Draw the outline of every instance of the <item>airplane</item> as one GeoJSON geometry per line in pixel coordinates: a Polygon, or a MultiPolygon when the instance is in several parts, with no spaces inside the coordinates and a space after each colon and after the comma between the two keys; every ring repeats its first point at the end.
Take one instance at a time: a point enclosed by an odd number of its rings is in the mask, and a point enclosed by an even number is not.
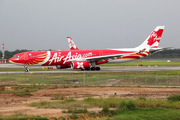
{"type": "Polygon", "coordinates": [[[74,69],[89,70],[95,71],[93,70],[100,70],[100,67],[96,67],[96,65],[107,63],[111,63],[128,62],[133,60],[142,58],[165,49],[168,49],[168,47],[164,48],[158,48],[159,43],[163,32],[165,27],[166,26],[157,26],[154,30],[147,38],[143,43],[138,46],[134,48],[113,49],[104,49],[84,50],[79,50],[70,37],[67,37],[70,49],[70,50],[47,51],[38,51],[26,52],[15,54],[11,59],[10,57],[9,62],[14,63],[12,64],[23,65],[25,68],[25,72],[29,71],[28,67],[29,65],[50,66],[56,66],[58,70],[59,69],[70,68],[74,69]]]}

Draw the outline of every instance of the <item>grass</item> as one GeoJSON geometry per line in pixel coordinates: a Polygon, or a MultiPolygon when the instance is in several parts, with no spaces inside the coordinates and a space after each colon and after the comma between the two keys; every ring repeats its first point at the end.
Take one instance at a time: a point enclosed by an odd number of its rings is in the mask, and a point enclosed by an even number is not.
{"type": "Polygon", "coordinates": [[[86,108],[82,109],[78,109],[76,108],[74,109],[70,108],[66,111],[63,112],[66,113],[73,113],[77,114],[82,113],[88,113],[88,110],[86,108]]]}
{"type": "Polygon", "coordinates": [[[102,107],[107,106],[110,108],[118,108],[125,107],[122,105],[127,105],[127,103],[130,107],[126,106],[128,109],[132,109],[130,108],[131,106],[133,110],[135,107],[133,106],[136,106],[142,108],[151,107],[149,108],[154,108],[158,107],[172,109],[180,109],[180,101],[176,101],[162,100],[153,100],[140,97],[140,98],[134,100],[122,98],[110,97],[112,98],[94,98],[88,97],[81,101],[73,100],[75,99],[71,98],[63,100],[55,101],[48,101],[34,102],[29,105],[33,107],[43,108],[47,108],[64,109],[70,109],[68,108],[75,109],[91,108],[95,107],[104,108],[102,107]]]}
{"type": "Polygon", "coordinates": [[[80,102],[82,105],[85,101],[86,104],[90,104],[90,106],[103,106],[101,111],[97,113],[87,111],[87,109],[86,108],[78,109],[72,107],[66,111],[64,110],[63,114],[64,113],[71,113],[73,114],[68,117],[74,119],[82,118],[87,118],[87,116],[92,120],[97,118],[101,118],[103,119],[100,120],[138,120],[149,120],[153,119],[160,120],[172,120],[176,119],[176,120],[180,119],[180,110],[176,110],[180,108],[179,107],[180,102],[174,102],[167,100],[149,100],[144,97],[138,97],[140,98],[134,100],[130,99],[114,98],[96,98],[88,97],[81,101],[80,102]],[[168,106],[164,106],[164,102],[166,102],[170,105],[167,107],[168,106]],[[82,114],[88,114],[83,117],[82,114]],[[145,105],[143,106],[142,107],[142,102],[145,105]],[[112,110],[110,108],[117,108],[112,110]],[[101,117],[105,117],[107,118],[103,118],[101,117]],[[116,105],[115,103],[116,100],[116,105]]]}
{"type": "Polygon", "coordinates": [[[48,118],[39,116],[29,116],[24,114],[18,113],[15,114],[7,116],[1,115],[0,116],[0,120],[50,120],[48,118]]]}
{"type": "Polygon", "coordinates": [[[172,95],[167,98],[168,100],[173,102],[180,101],[180,95],[172,95]]]}
{"type": "Polygon", "coordinates": [[[84,104],[80,104],[78,101],[73,98],[67,98],[63,100],[49,101],[47,101],[33,102],[29,104],[31,107],[44,108],[60,109],[70,109],[68,108],[75,109],[81,109],[89,107],[89,105],[84,104]]]}
{"type": "Polygon", "coordinates": [[[66,96],[62,94],[61,95],[57,94],[53,94],[51,98],[51,100],[65,100],[66,98],[66,96]]]}
{"type": "MultiPolygon", "coordinates": [[[[103,106],[103,109],[98,113],[92,116],[108,116],[108,118],[104,118],[100,120],[138,120],[158,120],[179,120],[180,118],[180,110],[170,109],[163,108],[157,107],[153,107],[149,108],[149,107],[146,108],[138,107],[137,100],[140,101],[138,100],[145,101],[149,101],[144,97],[139,97],[138,99],[134,100],[129,100],[125,99],[120,102],[118,108],[114,110],[110,110],[108,105],[107,104],[103,106]]],[[[152,99],[152,101],[156,103],[156,101],[153,101],[152,99]]],[[[178,106],[179,106],[179,104],[175,105],[178,106]]],[[[91,115],[90,113],[89,115],[91,115]]]]}
{"type": "Polygon", "coordinates": [[[138,108],[138,109],[131,111],[130,110],[128,111],[121,110],[117,111],[116,115],[112,118],[113,117],[106,119],[100,119],[103,120],[179,120],[180,118],[180,111],[178,110],[172,110],[161,108],[138,108]]]}

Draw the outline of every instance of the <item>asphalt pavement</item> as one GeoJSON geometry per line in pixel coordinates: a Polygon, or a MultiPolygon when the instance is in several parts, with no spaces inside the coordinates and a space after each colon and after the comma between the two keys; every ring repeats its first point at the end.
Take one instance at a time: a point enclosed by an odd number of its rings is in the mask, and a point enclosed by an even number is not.
{"type": "MultiPolygon", "coordinates": [[[[47,66],[29,66],[28,69],[29,67],[29,72],[27,73],[32,73],[30,72],[37,73],[66,73],[83,72],[102,72],[119,71],[158,71],[175,70],[180,70],[180,66],[166,67],[150,66],[146,67],[148,66],[112,66],[108,67],[106,66],[102,66],[100,71],[87,71],[75,70],[74,68],[74,70],[70,68],[68,69],[62,69],[54,71],[51,70],[51,71],[44,70],[40,71],[31,71],[31,68],[42,68],[47,66]]],[[[6,73],[25,73],[23,69],[24,69],[24,66],[20,66],[12,64],[0,64],[0,68],[13,68],[11,69],[18,68],[22,68],[22,71],[17,71],[13,72],[13,71],[0,72],[1,74],[6,73]]]]}

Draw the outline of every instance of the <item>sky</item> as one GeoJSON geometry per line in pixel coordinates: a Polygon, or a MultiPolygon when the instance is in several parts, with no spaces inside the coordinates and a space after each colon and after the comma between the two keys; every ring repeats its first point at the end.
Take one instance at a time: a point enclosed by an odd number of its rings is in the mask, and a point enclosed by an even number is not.
{"type": "Polygon", "coordinates": [[[159,45],[161,47],[169,47],[180,48],[180,1],[178,0],[0,0],[0,44],[5,43],[5,50],[12,51],[17,49],[38,50],[47,50],[51,49],[56,50],[69,50],[67,39],[67,37],[71,37],[79,49],[93,49],[116,48],[131,48],[136,47],[142,43],[157,26],[166,26],[159,45]]]}

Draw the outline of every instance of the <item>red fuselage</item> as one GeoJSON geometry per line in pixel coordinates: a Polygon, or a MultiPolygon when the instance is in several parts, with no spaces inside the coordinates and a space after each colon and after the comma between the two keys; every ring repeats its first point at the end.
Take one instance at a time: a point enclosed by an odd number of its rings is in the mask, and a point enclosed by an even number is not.
{"type": "MultiPolygon", "coordinates": [[[[75,50],[57,51],[43,51],[25,52],[14,55],[9,61],[16,64],[23,65],[35,65],[48,66],[61,65],[63,69],[63,67],[67,67],[71,65],[71,61],[70,63],[69,60],[78,59],[76,60],[80,59],[82,60],[85,58],[94,57],[111,55],[116,54],[129,54],[128,56],[124,56],[120,59],[139,59],[140,57],[144,57],[148,55],[149,54],[148,52],[140,53],[135,53],[135,51],[118,50],[108,49],[101,49],[97,50],[75,50]]],[[[104,59],[103,59],[101,60],[95,61],[97,65],[98,64],[106,63],[109,61],[104,59]]]]}

